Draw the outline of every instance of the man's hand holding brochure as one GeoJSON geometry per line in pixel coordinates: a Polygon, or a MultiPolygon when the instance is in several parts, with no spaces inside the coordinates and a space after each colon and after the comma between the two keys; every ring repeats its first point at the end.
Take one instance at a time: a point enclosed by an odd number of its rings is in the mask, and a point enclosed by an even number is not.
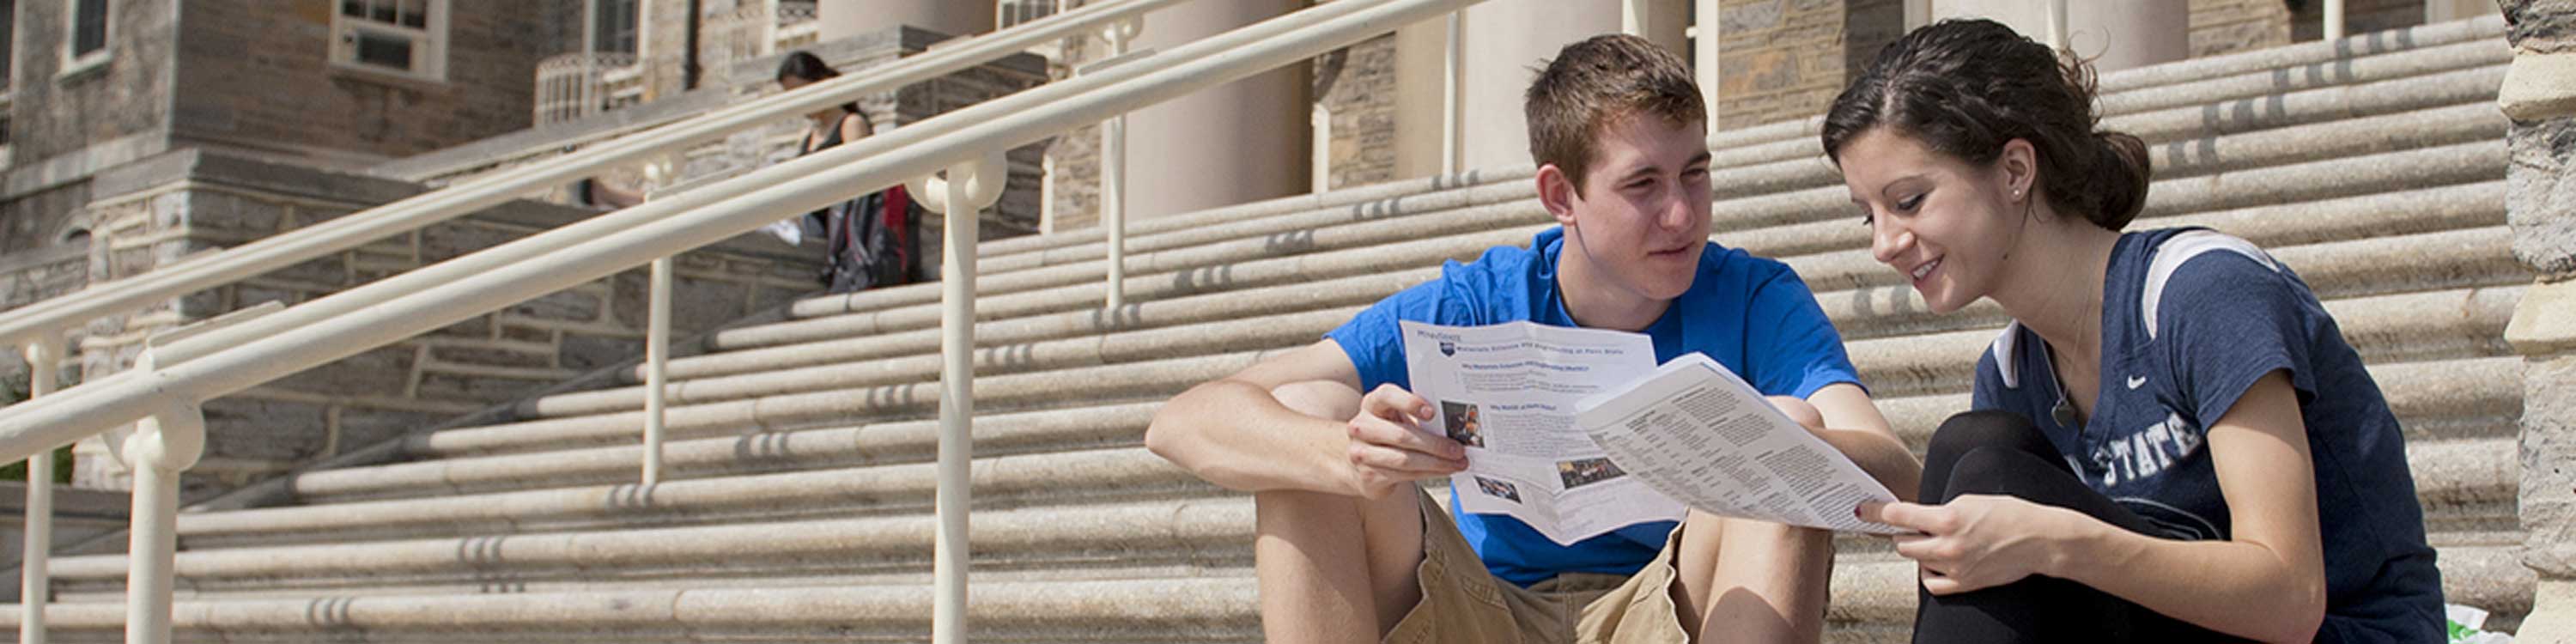
{"type": "Polygon", "coordinates": [[[1442,432],[1467,447],[1468,468],[1451,479],[1464,512],[1511,515],[1559,543],[1571,543],[1631,524],[1683,518],[1685,509],[1818,528],[1888,534],[1899,530],[1858,520],[1852,511],[1860,502],[1898,500],[1845,456],[1769,405],[1762,395],[1716,361],[1692,352],[1656,368],[1652,343],[1642,334],[1519,323],[1472,327],[1442,326],[1402,322],[1412,392],[1432,402],[1438,417],[1425,428],[1442,432]]]}

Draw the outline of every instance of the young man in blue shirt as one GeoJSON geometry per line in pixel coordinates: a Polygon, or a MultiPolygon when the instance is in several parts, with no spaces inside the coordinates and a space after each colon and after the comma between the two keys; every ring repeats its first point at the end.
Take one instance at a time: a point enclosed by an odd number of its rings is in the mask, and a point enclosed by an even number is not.
{"type": "Polygon", "coordinates": [[[1540,199],[1562,226],[1539,234],[1528,247],[1493,248],[1473,263],[1447,263],[1442,277],[1383,300],[1313,345],[1278,355],[1177,396],[1158,413],[1145,439],[1153,451],[1218,485],[1254,493],[1258,511],[1256,553],[1265,631],[1270,642],[1818,641],[1832,556],[1828,533],[1691,512],[1685,520],[1638,524],[1566,546],[1505,515],[1445,514],[1417,483],[1464,469],[1464,448],[1425,423],[1435,417],[1427,401],[1409,392],[1398,319],[1462,326],[1518,321],[1639,332],[1651,337],[1659,361],[1698,351],[1730,367],[1904,498],[1911,499],[1920,470],[1860,386],[1836,333],[1803,283],[1783,264],[1708,243],[1711,200],[1703,100],[1680,59],[1636,37],[1602,36],[1567,46],[1535,80],[1525,99],[1540,199]]]}

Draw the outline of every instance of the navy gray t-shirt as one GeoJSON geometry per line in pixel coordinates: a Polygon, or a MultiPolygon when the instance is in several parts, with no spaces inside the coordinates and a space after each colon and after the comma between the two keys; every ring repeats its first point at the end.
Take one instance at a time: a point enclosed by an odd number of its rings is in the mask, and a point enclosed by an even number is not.
{"type": "Polygon", "coordinates": [[[2078,427],[2061,426],[2051,413],[2062,397],[2045,342],[2016,323],[2007,328],[1979,363],[1973,406],[2020,413],[2032,419],[2089,486],[2164,529],[2163,537],[2190,540],[2228,540],[2232,522],[2205,443],[2206,429],[2226,414],[2259,377],[2285,370],[2298,393],[2314,467],[2329,605],[2317,642],[2441,642],[2445,637],[2441,587],[2397,421],[2360,358],[2301,278],[2249,242],[2207,230],[2178,229],[2128,233],[2119,240],[2109,263],[2103,303],[2100,389],[2092,415],[2078,427]]]}

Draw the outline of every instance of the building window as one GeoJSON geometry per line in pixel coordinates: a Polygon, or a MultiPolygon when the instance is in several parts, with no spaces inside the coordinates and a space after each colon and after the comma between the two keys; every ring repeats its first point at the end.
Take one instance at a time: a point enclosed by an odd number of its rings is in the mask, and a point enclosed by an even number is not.
{"type": "Polygon", "coordinates": [[[639,25],[639,2],[635,0],[595,0],[596,24],[594,25],[596,42],[594,51],[602,53],[618,53],[633,54],[637,52],[639,25]]]}
{"type": "MultiPolygon", "coordinates": [[[[0,97],[8,96],[14,91],[15,51],[14,47],[15,39],[14,27],[15,9],[15,0],[0,0],[0,97]]],[[[6,100],[0,100],[0,105],[6,105],[6,100]]]]}
{"type": "Polygon", "coordinates": [[[68,3],[70,11],[66,17],[69,37],[64,40],[64,62],[61,73],[68,76],[102,65],[109,56],[108,38],[109,37],[109,0],[72,0],[68,3]]]}
{"type": "Polygon", "coordinates": [[[444,80],[447,0],[336,0],[339,9],[334,13],[331,62],[342,66],[432,80],[444,80]]]}

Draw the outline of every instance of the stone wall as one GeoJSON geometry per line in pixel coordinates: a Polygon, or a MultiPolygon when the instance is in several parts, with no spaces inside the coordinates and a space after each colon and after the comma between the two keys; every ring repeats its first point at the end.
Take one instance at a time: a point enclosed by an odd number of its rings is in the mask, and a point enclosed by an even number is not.
{"type": "Polygon", "coordinates": [[[1721,30],[1719,103],[1711,130],[1723,131],[1822,114],[1855,72],[1864,67],[1880,48],[1904,34],[1904,4],[1899,0],[1724,0],[1720,5],[1721,30]]]}
{"type": "Polygon", "coordinates": [[[53,245],[68,231],[69,221],[86,198],[86,179],[98,170],[166,151],[171,108],[173,3],[109,2],[108,56],[104,63],[74,71],[62,66],[67,2],[22,1],[16,4],[15,66],[8,109],[9,144],[0,165],[8,170],[0,182],[0,253],[15,253],[53,245]]]}
{"type": "MultiPolygon", "coordinates": [[[[529,301],[204,404],[210,431],[206,457],[184,484],[192,499],[290,468],[398,436],[464,414],[523,398],[549,386],[640,356],[647,310],[645,270],[638,269],[529,301]]],[[[148,272],[195,254],[281,234],[420,192],[418,186],[185,150],[100,176],[101,197],[84,213],[94,236],[89,274],[104,281],[148,272]]],[[[269,301],[295,305],[419,267],[508,242],[591,216],[591,211],[521,201],[139,311],[94,321],[73,339],[82,371],[92,378],[130,368],[150,333],[269,301]]],[[[786,303],[814,288],[815,258],[765,237],[745,237],[679,256],[675,267],[674,330],[682,337],[786,303]]],[[[76,447],[75,486],[116,489],[130,485],[125,472],[94,438],[76,447]]]]}
{"type": "Polygon", "coordinates": [[[185,4],[176,71],[189,90],[176,96],[173,135],[187,143],[227,146],[252,154],[284,158],[309,158],[325,167],[347,167],[431,151],[529,127],[536,64],[564,47],[558,4],[579,5],[579,0],[539,0],[507,6],[477,2],[452,2],[448,24],[444,82],[339,67],[327,60],[336,3],[307,0],[212,0],[185,4]]]}
{"type": "MultiPolygon", "coordinates": [[[[2254,50],[2323,39],[2323,0],[2190,0],[2190,53],[2195,57],[2254,50]]],[[[2346,34],[2355,34],[2402,28],[2424,23],[2425,0],[2346,0],[2346,34]]]]}
{"type": "Polygon", "coordinates": [[[2524,562],[2541,580],[2532,614],[2525,620],[2516,641],[2544,644],[2576,643],[2576,0],[2506,0],[2500,4],[2509,23],[2508,38],[2517,53],[2498,100],[2512,123],[2507,142],[2510,156],[2507,184],[2508,224],[2513,228],[2515,256],[2542,276],[2520,301],[2505,336],[2526,359],[2524,409],[2522,417],[2519,511],[2526,534],[2524,562]]]}
{"type": "Polygon", "coordinates": [[[26,166],[78,151],[95,143],[165,130],[171,108],[173,7],[178,3],[109,2],[108,60],[103,64],[66,74],[63,58],[68,2],[25,0],[17,3],[15,47],[17,51],[11,106],[11,167],[26,166]]]}
{"type": "Polygon", "coordinates": [[[1328,188],[1338,189],[1396,180],[1396,37],[1391,32],[1333,52],[1309,63],[1314,86],[1310,94],[1330,114],[1329,173],[1328,188]]]}

